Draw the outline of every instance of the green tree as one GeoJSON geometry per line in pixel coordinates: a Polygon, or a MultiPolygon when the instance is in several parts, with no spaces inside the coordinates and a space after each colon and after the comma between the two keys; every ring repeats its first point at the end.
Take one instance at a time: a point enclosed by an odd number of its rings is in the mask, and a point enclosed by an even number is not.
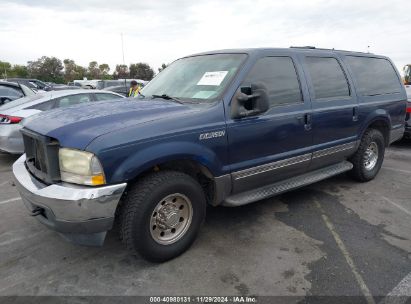
{"type": "Polygon", "coordinates": [[[4,78],[10,77],[11,64],[9,62],[1,61],[0,62],[0,72],[1,78],[6,79],[4,78]]]}
{"type": "Polygon", "coordinates": [[[128,65],[124,65],[120,64],[121,65],[116,65],[115,72],[113,73],[113,77],[114,79],[118,79],[120,78],[122,79],[129,78],[129,70],[127,66],[128,65]]]}
{"type": "Polygon", "coordinates": [[[84,67],[77,65],[76,66],[75,71],[77,76],[76,79],[82,79],[86,77],[87,75],[87,69],[84,67]]]}
{"type": "Polygon", "coordinates": [[[110,70],[110,68],[108,64],[104,63],[102,64],[100,64],[98,68],[99,68],[101,78],[104,79],[109,79],[111,78],[109,74],[110,70]]]}
{"type": "Polygon", "coordinates": [[[148,64],[144,63],[137,63],[135,64],[130,64],[130,78],[137,79],[147,80],[147,81],[151,80],[154,76],[154,71],[148,64]]]}
{"type": "Polygon", "coordinates": [[[28,76],[28,71],[26,66],[22,65],[13,65],[12,70],[11,68],[11,73],[12,77],[25,78],[29,77],[28,76]]]}
{"type": "Polygon", "coordinates": [[[64,78],[62,73],[63,67],[62,61],[55,57],[43,56],[35,61],[29,61],[27,67],[29,77],[51,82],[62,83],[64,82],[64,78]]]}
{"type": "Polygon", "coordinates": [[[88,70],[88,74],[90,79],[100,79],[100,70],[97,61],[93,61],[89,63],[88,70]]]}
{"type": "Polygon", "coordinates": [[[70,82],[78,78],[77,76],[76,69],[77,66],[74,60],[69,59],[65,59],[63,60],[64,66],[64,78],[66,83],[69,82],[70,82]]]}
{"type": "Polygon", "coordinates": [[[158,67],[158,71],[159,73],[167,67],[168,65],[167,66],[164,62],[159,69],[158,67]]]}

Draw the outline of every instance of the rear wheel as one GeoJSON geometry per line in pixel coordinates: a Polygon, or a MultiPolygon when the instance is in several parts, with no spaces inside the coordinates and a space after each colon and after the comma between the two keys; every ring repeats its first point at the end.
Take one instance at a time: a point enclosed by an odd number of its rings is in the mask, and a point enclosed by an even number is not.
{"type": "Polygon", "coordinates": [[[384,157],[385,149],[385,142],[384,137],[380,131],[373,129],[368,129],[364,134],[359,147],[357,151],[351,159],[354,166],[351,172],[351,176],[357,180],[363,182],[369,181],[375,178],[379,171],[382,165],[384,157]]]}
{"type": "Polygon", "coordinates": [[[206,202],[203,190],[196,180],[183,173],[171,171],[163,171],[148,175],[131,187],[123,203],[120,218],[120,232],[123,241],[129,249],[137,252],[148,260],[158,262],[169,260],[179,255],[188,249],[193,242],[205,217],[206,209],[206,202]]]}

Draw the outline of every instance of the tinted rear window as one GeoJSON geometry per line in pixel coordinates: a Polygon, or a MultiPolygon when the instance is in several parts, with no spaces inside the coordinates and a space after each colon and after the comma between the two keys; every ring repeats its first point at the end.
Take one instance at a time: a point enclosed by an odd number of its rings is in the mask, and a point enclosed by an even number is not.
{"type": "Polygon", "coordinates": [[[350,66],[358,85],[358,89],[359,94],[369,96],[387,94],[397,93],[401,92],[401,85],[394,69],[390,62],[388,60],[380,58],[363,57],[353,56],[346,56],[349,67],[350,66]]]}
{"type": "Polygon", "coordinates": [[[344,73],[341,68],[340,64],[338,62],[335,58],[327,57],[307,57],[306,62],[312,83],[314,89],[315,99],[330,98],[346,97],[350,96],[350,92],[348,84],[344,73]]]}

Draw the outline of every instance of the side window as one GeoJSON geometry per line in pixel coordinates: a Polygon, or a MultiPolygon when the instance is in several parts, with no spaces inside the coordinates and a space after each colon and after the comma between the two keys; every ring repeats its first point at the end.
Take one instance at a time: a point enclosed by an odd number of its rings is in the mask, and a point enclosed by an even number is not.
{"type": "Polygon", "coordinates": [[[242,86],[248,86],[252,84],[265,88],[269,98],[270,105],[271,107],[279,105],[302,102],[302,98],[300,86],[295,67],[291,58],[289,57],[266,57],[258,60],[247,76],[242,86]]]}
{"type": "Polygon", "coordinates": [[[307,66],[314,90],[315,99],[329,98],[346,97],[350,96],[350,92],[348,83],[344,73],[339,63],[335,58],[327,57],[306,57],[305,61],[307,66]]]}
{"type": "Polygon", "coordinates": [[[7,86],[0,86],[0,95],[8,97],[21,97],[25,96],[21,93],[21,91],[16,88],[7,86]]]}
{"type": "Polygon", "coordinates": [[[77,95],[72,95],[59,98],[56,101],[56,107],[65,107],[74,105],[82,103],[90,102],[91,100],[90,95],[88,94],[75,94],[77,95]]]}
{"type": "Polygon", "coordinates": [[[368,96],[386,94],[401,92],[401,84],[393,67],[387,59],[367,57],[353,56],[346,56],[348,64],[351,69],[358,84],[358,90],[360,94],[368,96]]]}
{"type": "Polygon", "coordinates": [[[30,109],[36,109],[41,111],[45,111],[53,109],[55,105],[55,100],[51,100],[44,102],[30,107],[30,109]]]}
{"type": "Polygon", "coordinates": [[[122,98],[118,96],[113,94],[101,93],[96,93],[95,96],[97,101],[110,100],[117,99],[122,98]]]}

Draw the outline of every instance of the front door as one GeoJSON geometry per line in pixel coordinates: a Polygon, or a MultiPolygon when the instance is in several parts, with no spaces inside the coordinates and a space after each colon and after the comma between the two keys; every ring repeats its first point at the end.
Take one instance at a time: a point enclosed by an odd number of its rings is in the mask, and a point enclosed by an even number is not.
{"type": "Polygon", "coordinates": [[[257,59],[238,89],[252,87],[263,88],[267,94],[269,102],[269,108],[266,112],[254,116],[235,119],[227,117],[227,129],[229,145],[229,156],[233,181],[233,194],[269,184],[288,177],[305,172],[310,164],[311,156],[309,152],[312,141],[311,118],[311,106],[305,82],[302,78],[302,72],[291,56],[275,53],[257,59]]]}

